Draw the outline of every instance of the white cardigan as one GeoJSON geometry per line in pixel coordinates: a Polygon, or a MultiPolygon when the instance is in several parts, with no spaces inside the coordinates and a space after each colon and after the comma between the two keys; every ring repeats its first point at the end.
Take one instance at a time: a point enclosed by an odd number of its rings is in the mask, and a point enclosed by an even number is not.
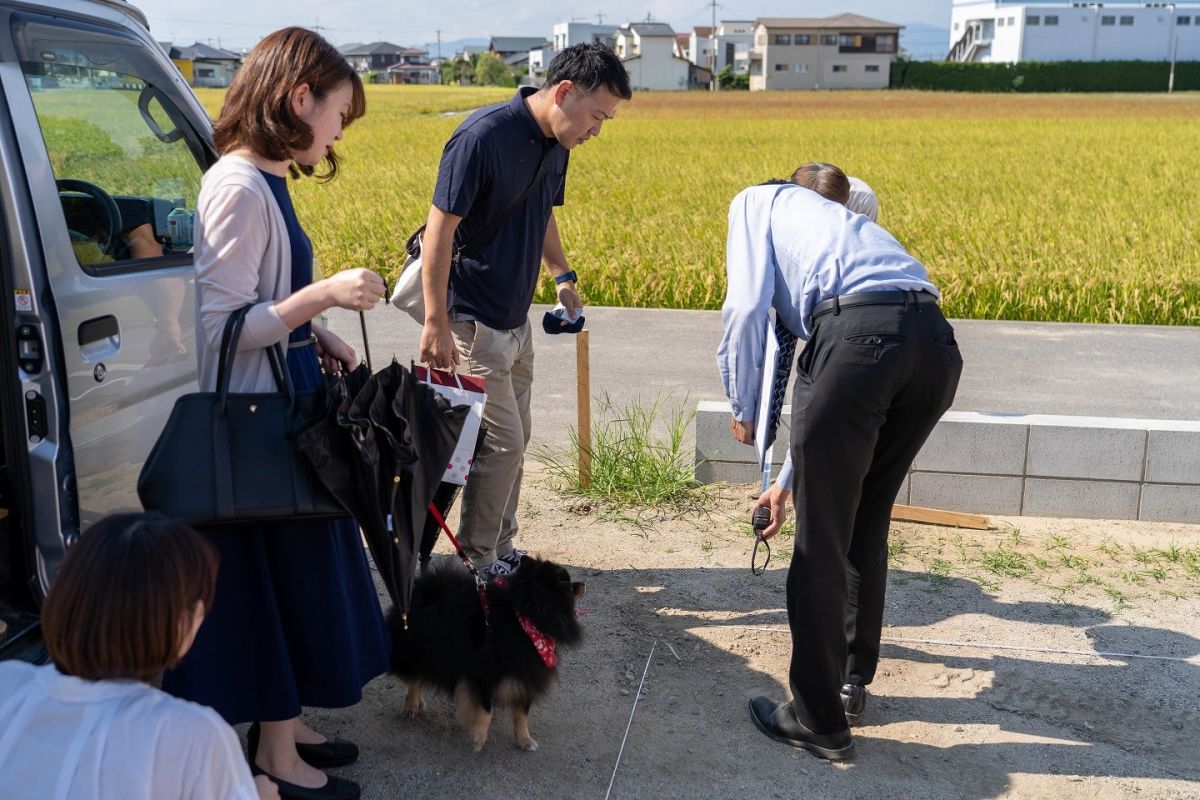
{"type": "Polygon", "coordinates": [[[264,348],[287,341],[290,331],[276,310],[276,302],[291,295],[291,250],[284,218],[265,178],[251,162],[236,155],[224,155],[203,176],[197,204],[194,259],[197,272],[197,336],[199,355],[199,383],[202,391],[215,390],[221,338],[230,313],[249,304],[255,304],[245,319],[230,383],[231,392],[271,392],[276,386],[264,348]]]}

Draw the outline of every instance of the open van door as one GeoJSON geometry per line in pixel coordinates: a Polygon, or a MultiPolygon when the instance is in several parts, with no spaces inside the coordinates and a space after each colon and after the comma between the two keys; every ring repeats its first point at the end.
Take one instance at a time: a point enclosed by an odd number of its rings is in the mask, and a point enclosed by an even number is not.
{"type": "Polygon", "coordinates": [[[115,22],[129,14],[106,7],[96,18],[43,15],[0,4],[0,92],[8,113],[0,124],[0,170],[8,233],[0,291],[7,355],[1,359],[5,452],[24,461],[26,502],[21,515],[31,537],[24,538],[30,595],[39,602],[67,548],[80,529],[112,511],[140,509],[135,481],[179,394],[196,389],[195,299],[190,224],[202,173],[214,160],[209,122],[189,88],[143,27],[115,22]]]}

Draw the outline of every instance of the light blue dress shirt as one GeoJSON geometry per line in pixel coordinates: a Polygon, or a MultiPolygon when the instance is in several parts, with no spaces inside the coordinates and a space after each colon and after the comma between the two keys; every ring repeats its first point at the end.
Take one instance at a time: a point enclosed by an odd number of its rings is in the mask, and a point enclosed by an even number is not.
{"type": "MultiPolygon", "coordinates": [[[[717,362],[734,417],[742,423],[755,418],[762,379],[768,312],[773,307],[780,322],[804,341],[812,334],[812,309],[824,299],[862,292],[888,290],[925,291],[941,297],[922,264],[906,252],[895,238],[872,220],[805,188],[788,184],[750,187],[737,195],[731,203],[728,219],[727,258],[727,293],[722,312],[725,333],[717,352],[717,362]]],[[[789,491],[792,473],[790,451],[775,481],[789,491]]]]}

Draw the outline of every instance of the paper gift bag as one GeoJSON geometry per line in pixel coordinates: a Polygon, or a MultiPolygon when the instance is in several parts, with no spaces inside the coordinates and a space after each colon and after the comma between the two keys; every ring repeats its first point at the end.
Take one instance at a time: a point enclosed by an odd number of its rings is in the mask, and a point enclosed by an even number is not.
{"type": "Polygon", "coordinates": [[[442,479],[443,482],[465,486],[472,466],[486,399],[485,378],[465,375],[417,366],[418,379],[446,398],[452,407],[465,406],[470,407],[455,449],[442,479]]]}

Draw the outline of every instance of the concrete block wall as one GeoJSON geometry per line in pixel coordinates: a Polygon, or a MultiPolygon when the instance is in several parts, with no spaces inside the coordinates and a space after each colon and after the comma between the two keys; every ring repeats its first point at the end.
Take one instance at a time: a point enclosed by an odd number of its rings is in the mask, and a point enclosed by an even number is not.
{"type": "MultiPolygon", "coordinates": [[[[1188,421],[957,412],[945,414],[919,453],[896,501],[905,504],[988,514],[1121,519],[1200,523],[1200,421],[1188,421]]],[[[696,473],[700,481],[758,482],[761,477],[754,448],[733,442],[728,427],[730,412],[726,402],[701,402],[697,410],[696,473]]],[[[776,470],[782,461],[790,432],[787,409],[771,456],[776,470]]]]}

